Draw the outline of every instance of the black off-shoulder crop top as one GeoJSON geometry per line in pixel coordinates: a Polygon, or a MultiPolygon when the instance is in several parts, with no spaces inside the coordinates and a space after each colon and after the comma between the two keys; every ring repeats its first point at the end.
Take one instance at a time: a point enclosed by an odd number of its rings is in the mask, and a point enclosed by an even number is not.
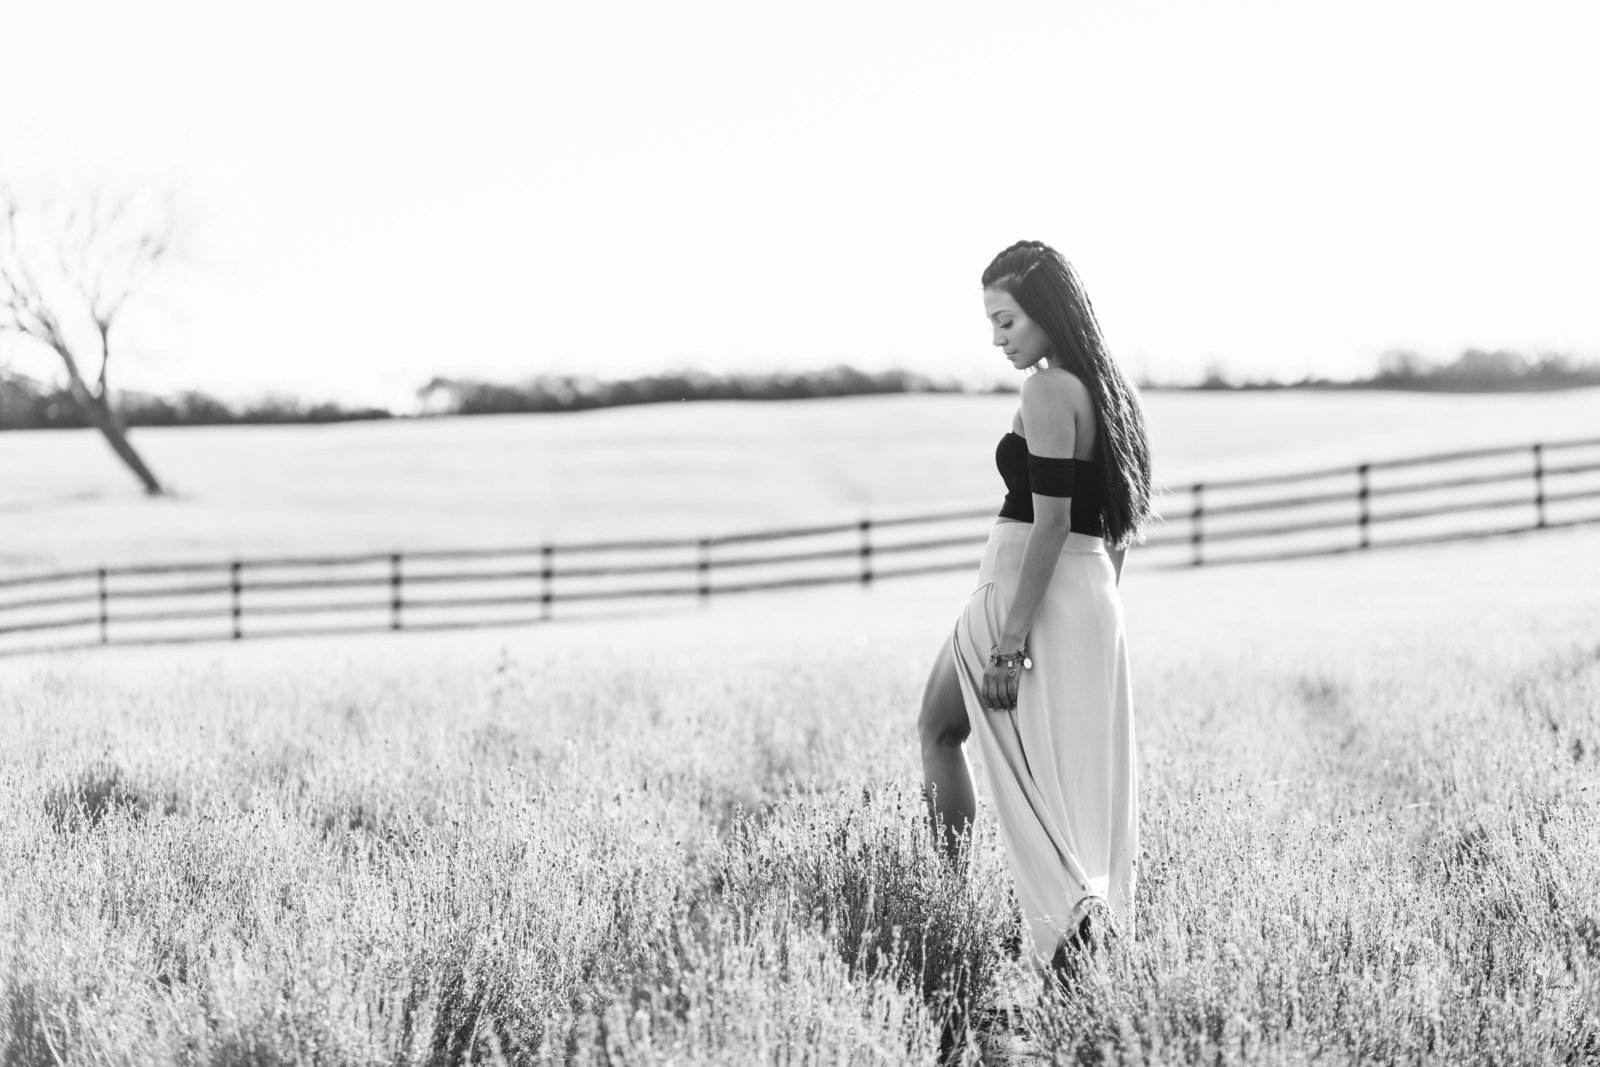
{"type": "Polygon", "coordinates": [[[1029,453],[1026,438],[1009,431],[1001,439],[996,451],[996,464],[1008,490],[998,516],[1028,522],[1034,521],[1032,494],[1070,497],[1071,531],[1098,537],[1104,537],[1103,510],[1103,493],[1099,471],[1093,461],[1042,457],[1029,453]]]}

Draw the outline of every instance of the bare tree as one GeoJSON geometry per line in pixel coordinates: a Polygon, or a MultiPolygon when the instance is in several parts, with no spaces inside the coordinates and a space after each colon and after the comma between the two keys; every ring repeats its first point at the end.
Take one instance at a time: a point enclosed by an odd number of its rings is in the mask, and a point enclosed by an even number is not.
{"type": "Polygon", "coordinates": [[[128,440],[126,428],[113,405],[108,380],[113,328],[130,299],[143,289],[172,251],[174,230],[170,211],[145,212],[132,196],[112,197],[97,191],[83,203],[57,211],[46,201],[25,201],[4,185],[0,185],[0,332],[11,332],[46,346],[60,358],[67,373],[70,395],[151,495],[163,493],[162,485],[128,440]]]}

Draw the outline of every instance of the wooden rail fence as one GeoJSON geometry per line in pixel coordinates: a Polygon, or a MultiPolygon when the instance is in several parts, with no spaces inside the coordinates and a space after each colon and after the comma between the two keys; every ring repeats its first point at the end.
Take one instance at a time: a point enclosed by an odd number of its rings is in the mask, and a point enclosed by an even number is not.
{"type": "MultiPolygon", "coordinates": [[[[0,655],[108,645],[224,640],[251,637],[504,626],[566,618],[668,597],[708,599],[714,595],[878,580],[972,569],[996,508],[992,500],[982,506],[700,538],[630,539],[505,547],[137,564],[0,576],[0,655]]],[[[1160,566],[1195,566],[1295,558],[1600,523],[1600,437],[1427,455],[1307,471],[1201,482],[1166,489],[1158,500],[1163,516],[1137,554],[1160,566]]]]}

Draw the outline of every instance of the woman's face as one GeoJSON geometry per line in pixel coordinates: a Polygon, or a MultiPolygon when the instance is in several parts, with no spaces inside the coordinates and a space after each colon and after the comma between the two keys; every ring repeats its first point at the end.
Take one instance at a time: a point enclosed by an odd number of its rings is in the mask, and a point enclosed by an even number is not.
{"type": "Polygon", "coordinates": [[[1051,347],[1049,338],[1045,331],[1022,311],[1011,294],[996,288],[987,288],[983,290],[984,306],[993,331],[993,344],[1002,348],[1008,361],[1017,369],[1023,370],[1038,364],[1050,354],[1051,347]]]}

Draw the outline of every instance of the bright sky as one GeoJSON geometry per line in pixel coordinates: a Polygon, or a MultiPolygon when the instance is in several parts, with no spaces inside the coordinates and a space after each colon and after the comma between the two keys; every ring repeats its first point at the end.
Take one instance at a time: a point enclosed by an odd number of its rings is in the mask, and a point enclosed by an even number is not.
{"type": "MultiPolygon", "coordinates": [[[[1279,2],[793,3],[352,4],[78,3],[7,3],[0,96],[0,170],[60,187],[87,174],[121,186],[175,186],[190,223],[189,255],[126,321],[113,373],[123,385],[249,396],[269,390],[403,405],[434,374],[513,380],[541,371],[617,376],[695,366],[718,371],[851,363],[981,379],[1009,373],[986,332],[977,279],[992,254],[1019,237],[1051,241],[1080,269],[1114,349],[1137,374],[1196,378],[1212,360],[1241,374],[1364,373],[1392,346],[1448,357],[1467,344],[1600,355],[1600,8],[1588,3],[1279,2]]],[[[12,345],[12,366],[39,372],[49,365],[12,345]]]]}

